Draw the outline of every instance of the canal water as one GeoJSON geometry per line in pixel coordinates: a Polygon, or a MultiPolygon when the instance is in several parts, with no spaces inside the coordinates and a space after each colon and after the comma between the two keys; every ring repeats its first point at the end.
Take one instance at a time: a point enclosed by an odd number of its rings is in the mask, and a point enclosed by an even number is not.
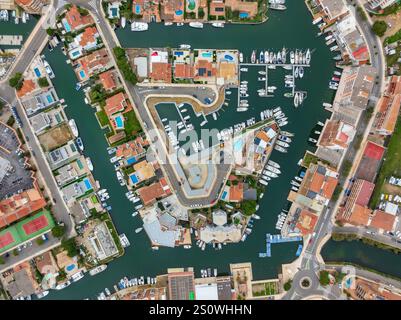
{"type": "MultiPolygon", "coordinates": [[[[22,23],[21,19],[19,20],[19,24],[15,24],[14,20],[15,19],[11,17],[11,11],[9,11],[9,21],[1,21],[0,24],[0,35],[22,35],[23,37],[23,42],[25,42],[27,38],[28,38],[31,31],[32,31],[38,20],[37,16],[30,15],[30,19],[25,23],[22,23]]],[[[0,45],[0,49],[5,49],[18,48],[21,46],[16,46],[0,45]]]]}
{"type": "MultiPolygon", "coordinates": [[[[106,271],[94,277],[87,275],[80,281],[61,291],[53,291],[45,299],[74,299],[93,298],[106,287],[110,288],[123,277],[153,276],[165,272],[168,267],[193,267],[199,273],[200,268],[217,267],[220,273],[229,272],[229,264],[239,262],[252,262],[254,279],[276,277],[282,264],[294,261],[298,243],[277,244],[272,247],[272,258],[258,258],[258,253],[265,251],[265,233],[276,233],[275,226],[276,220],[281,208],[287,204],[286,198],[290,188],[290,181],[300,168],[296,164],[309,146],[307,140],[317,121],[324,121],[329,115],[322,106],[323,101],[330,101],[333,94],[327,87],[334,68],[332,57],[322,38],[316,38],[318,30],[311,22],[311,17],[302,1],[293,1],[286,12],[272,12],[267,23],[256,26],[227,25],[224,29],[212,29],[208,26],[201,30],[184,27],[168,27],[152,24],[147,32],[132,33],[128,27],[124,30],[118,30],[117,34],[123,46],[130,47],[157,47],[176,46],[182,43],[190,44],[194,48],[230,48],[239,49],[249,58],[252,49],[274,49],[278,51],[284,46],[288,48],[309,48],[313,50],[311,67],[306,70],[304,78],[296,83],[309,94],[303,105],[296,110],[293,106],[292,101],[283,97],[280,88],[275,98],[263,99],[256,95],[257,88],[252,89],[256,82],[257,72],[249,72],[250,81],[249,88],[255,91],[249,99],[251,108],[246,113],[237,113],[232,104],[224,108],[216,123],[210,116],[208,126],[227,127],[255,116],[258,121],[260,111],[269,107],[280,106],[289,118],[289,124],[283,128],[296,134],[287,154],[273,153],[272,159],[281,164],[282,172],[281,176],[270,183],[260,204],[259,214],[262,220],[256,221],[252,233],[246,241],[238,244],[223,246],[223,250],[215,251],[209,247],[203,252],[195,244],[191,250],[163,248],[156,252],[151,250],[149,241],[145,233],[135,234],[134,230],[142,224],[139,217],[130,217],[134,207],[124,196],[126,190],[118,184],[113,167],[106,150],[107,146],[103,131],[99,127],[92,108],[84,103],[83,91],[75,91],[76,78],[70,65],[65,64],[66,58],[58,48],[50,52],[46,49],[44,53],[56,76],[53,82],[60,97],[65,99],[68,106],[66,110],[68,117],[75,119],[85,146],[85,154],[91,157],[94,167],[94,178],[99,180],[102,188],[108,188],[111,198],[108,202],[113,208],[111,215],[119,233],[125,233],[131,243],[124,256],[110,263],[106,271]]],[[[273,75],[276,87],[284,87],[283,72],[277,69],[273,75]]]]}
{"type": "Polygon", "coordinates": [[[393,252],[365,244],[360,241],[339,241],[330,240],[325,245],[321,253],[321,254],[325,262],[348,262],[352,263],[394,276],[401,278],[401,272],[400,268],[401,262],[401,254],[394,254],[393,252]]]}

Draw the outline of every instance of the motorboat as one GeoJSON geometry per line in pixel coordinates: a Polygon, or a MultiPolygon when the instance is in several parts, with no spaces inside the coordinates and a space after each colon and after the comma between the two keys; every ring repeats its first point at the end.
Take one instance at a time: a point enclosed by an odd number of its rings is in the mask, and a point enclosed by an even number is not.
{"type": "Polygon", "coordinates": [[[259,55],[259,61],[260,63],[264,63],[264,53],[262,50],[259,55]]]}
{"type": "Polygon", "coordinates": [[[240,71],[243,72],[248,72],[248,68],[242,67],[244,68],[240,68],[240,71]]]}
{"type": "Polygon", "coordinates": [[[263,179],[267,181],[270,181],[271,179],[272,178],[264,174],[262,174],[263,179]]]}
{"type": "Polygon", "coordinates": [[[215,22],[211,24],[213,25],[212,26],[216,28],[224,28],[224,23],[222,22],[215,22]]]}
{"type": "Polygon", "coordinates": [[[239,54],[239,62],[242,63],[243,61],[243,54],[241,51],[239,54]]]}
{"type": "Polygon", "coordinates": [[[294,64],[295,62],[295,55],[293,51],[291,51],[290,54],[290,60],[291,64],[294,64]]]}
{"type": "Polygon", "coordinates": [[[299,77],[302,78],[303,78],[304,74],[304,69],[301,65],[299,68],[299,77]]]}
{"type": "Polygon", "coordinates": [[[317,140],[312,138],[309,138],[308,141],[313,143],[317,143],[317,140]]]}
{"type": "Polygon", "coordinates": [[[289,144],[286,142],[279,140],[278,141],[277,139],[276,144],[282,147],[287,148],[289,147],[289,144]]]}
{"type": "Polygon", "coordinates": [[[288,98],[292,98],[293,96],[294,95],[290,92],[286,92],[285,94],[284,92],[284,97],[288,98]]]}
{"type": "Polygon", "coordinates": [[[268,160],[268,164],[273,167],[278,168],[280,168],[280,165],[272,160],[268,160]]]}
{"type": "Polygon", "coordinates": [[[312,21],[312,24],[315,25],[322,21],[323,19],[321,15],[320,17],[319,17],[312,21]]]}
{"type": "Polygon", "coordinates": [[[258,74],[262,75],[266,75],[266,71],[258,71],[258,74]]]}
{"type": "Polygon", "coordinates": [[[121,17],[121,27],[124,28],[126,27],[126,18],[125,17],[121,17]]]}
{"type": "Polygon", "coordinates": [[[164,26],[172,26],[173,24],[173,22],[166,22],[165,21],[164,26]]]}
{"type": "Polygon", "coordinates": [[[342,74],[342,73],[338,71],[334,71],[333,74],[337,76],[341,76],[342,74]]]}
{"type": "Polygon", "coordinates": [[[326,42],[327,47],[328,46],[335,42],[336,40],[333,38],[331,39],[327,41],[326,42]]]}
{"type": "Polygon", "coordinates": [[[306,57],[306,65],[309,65],[311,61],[311,54],[310,49],[307,49],[305,57],[306,57]]]}
{"type": "Polygon", "coordinates": [[[283,122],[278,122],[278,126],[281,127],[282,127],[288,124],[288,121],[281,121],[283,122]]]}
{"type": "Polygon", "coordinates": [[[263,185],[266,186],[268,185],[268,182],[262,179],[259,179],[258,182],[263,185]]]}
{"type": "Polygon", "coordinates": [[[267,165],[265,168],[271,172],[278,174],[281,174],[281,171],[277,168],[270,165],[267,165]]]}
{"type": "Polygon", "coordinates": [[[286,131],[281,131],[281,134],[288,137],[292,137],[295,135],[293,133],[286,131]]]}
{"type": "Polygon", "coordinates": [[[251,59],[251,63],[255,63],[256,61],[256,52],[254,49],[252,52],[251,59]]]}
{"type": "Polygon", "coordinates": [[[84,146],[81,138],[79,136],[76,140],[76,143],[79,149],[82,151],[84,150],[84,146]]]}
{"type": "Polygon", "coordinates": [[[175,24],[178,26],[176,27],[180,27],[185,25],[183,24],[185,23],[179,22],[175,24]]]}
{"type": "Polygon", "coordinates": [[[263,174],[271,178],[277,178],[278,176],[277,174],[268,170],[265,170],[264,169],[263,174]]]}
{"type": "Polygon", "coordinates": [[[339,49],[338,45],[333,45],[335,46],[330,47],[330,51],[334,51],[339,49]]]}
{"type": "Polygon", "coordinates": [[[143,229],[141,226],[140,228],[136,228],[135,231],[135,233],[138,233],[142,231],[143,229]]]}
{"type": "Polygon", "coordinates": [[[298,78],[299,74],[299,68],[297,67],[295,68],[294,69],[294,77],[297,78],[298,78]]]}
{"type": "Polygon", "coordinates": [[[148,23],[144,22],[133,22],[131,25],[131,31],[139,32],[142,31],[147,31],[149,27],[148,23]]]}
{"type": "Polygon", "coordinates": [[[90,171],[93,171],[94,167],[93,169],[93,165],[91,160],[88,156],[86,159],[87,165],[90,171]]]}
{"type": "Polygon", "coordinates": [[[71,283],[70,281],[65,281],[67,282],[64,282],[60,284],[59,284],[54,288],[57,290],[61,290],[69,286],[71,283]]]}
{"type": "Polygon", "coordinates": [[[265,50],[267,51],[264,51],[264,59],[265,63],[269,63],[270,62],[269,57],[269,51],[265,50]]]}
{"type": "Polygon", "coordinates": [[[43,291],[37,294],[36,295],[37,298],[40,299],[48,295],[50,293],[48,292],[50,291],[47,290],[43,291]]]}
{"type": "Polygon", "coordinates": [[[300,182],[304,181],[303,180],[301,177],[297,176],[295,176],[294,179],[300,182]]]}
{"type": "Polygon", "coordinates": [[[298,187],[300,187],[300,183],[296,182],[298,181],[293,180],[289,183],[292,185],[298,187]]]}
{"type": "Polygon", "coordinates": [[[244,112],[248,110],[248,108],[246,107],[241,107],[237,108],[237,111],[240,112],[244,112]]]}
{"type": "Polygon", "coordinates": [[[45,68],[46,72],[49,76],[50,80],[51,79],[55,78],[54,72],[53,71],[49,64],[46,60],[43,60],[43,64],[45,68]]]}
{"type": "Polygon", "coordinates": [[[258,81],[266,81],[266,77],[258,77],[258,81]]]}
{"type": "Polygon", "coordinates": [[[297,91],[294,96],[294,106],[297,107],[299,106],[299,94],[297,91]]]}
{"type": "Polygon", "coordinates": [[[189,25],[190,27],[195,28],[202,29],[204,27],[203,24],[204,23],[198,22],[190,22],[189,25]]]}
{"type": "Polygon", "coordinates": [[[68,123],[74,136],[77,137],[78,137],[79,133],[74,119],[70,119],[68,123]]]}
{"type": "Polygon", "coordinates": [[[180,44],[179,48],[182,49],[190,49],[191,47],[191,45],[187,44],[180,44]]]}

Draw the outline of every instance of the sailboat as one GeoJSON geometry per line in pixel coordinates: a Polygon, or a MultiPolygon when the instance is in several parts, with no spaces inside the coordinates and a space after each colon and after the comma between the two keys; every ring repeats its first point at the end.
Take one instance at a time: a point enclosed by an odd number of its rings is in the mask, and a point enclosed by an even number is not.
{"type": "Polygon", "coordinates": [[[252,52],[251,59],[251,63],[255,63],[256,61],[256,52],[254,49],[252,52]]]}

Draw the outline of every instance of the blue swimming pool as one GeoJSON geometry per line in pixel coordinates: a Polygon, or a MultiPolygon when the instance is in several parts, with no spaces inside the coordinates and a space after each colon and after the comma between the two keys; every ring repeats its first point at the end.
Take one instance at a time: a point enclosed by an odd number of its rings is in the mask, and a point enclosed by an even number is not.
{"type": "Polygon", "coordinates": [[[86,77],[86,76],[84,71],[82,69],[79,73],[79,74],[82,80],[83,79],[86,77]]]}
{"type": "Polygon", "coordinates": [[[135,184],[139,181],[136,175],[135,174],[131,174],[133,175],[130,175],[130,179],[133,184],[135,184]]]}
{"type": "Polygon", "coordinates": [[[174,12],[176,13],[175,14],[179,16],[183,14],[183,11],[182,10],[178,10],[174,12]]]}
{"type": "Polygon", "coordinates": [[[212,56],[212,52],[203,52],[202,55],[202,57],[207,57],[208,58],[212,56]]]}
{"type": "Polygon", "coordinates": [[[141,14],[141,6],[140,5],[136,5],[135,8],[135,12],[137,15],[141,14]]]}
{"type": "Polygon", "coordinates": [[[240,12],[239,14],[239,18],[245,19],[243,18],[248,18],[248,16],[249,16],[247,12],[240,12]]]}
{"type": "Polygon", "coordinates": [[[224,191],[222,194],[221,199],[224,200],[225,200],[227,195],[227,191],[224,191]]]}
{"type": "Polygon", "coordinates": [[[135,157],[130,157],[132,158],[127,159],[127,161],[126,161],[128,165],[130,165],[136,162],[137,161],[135,157]]]}
{"type": "Polygon", "coordinates": [[[64,29],[67,31],[65,32],[70,32],[71,30],[71,28],[67,21],[66,21],[64,18],[62,22],[64,27],[64,29]]]}
{"type": "Polygon", "coordinates": [[[34,68],[35,75],[39,78],[40,76],[41,78],[41,74],[38,68],[34,68]]]}
{"type": "Polygon", "coordinates": [[[75,57],[79,55],[80,55],[80,53],[79,49],[78,49],[74,51],[70,54],[74,57],[75,57]]]}
{"type": "Polygon", "coordinates": [[[54,101],[53,97],[51,95],[47,95],[46,97],[49,104],[53,103],[54,101]]]}
{"type": "Polygon", "coordinates": [[[243,144],[241,139],[238,139],[238,140],[234,142],[233,148],[235,152],[241,151],[242,150],[242,146],[243,144]]]}
{"type": "Polygon", "coordinates": [[[90,183],[89,179],[85,179],[83,180],[85,185],[85,186],[87,189],[88,190],[92,189],[91,183],[90,183]]]}
{"type": "Polygon", "coordinates": [[[181,51],[177,51],[174,53],[176,57],[177,55],[178,57],[183,55],[183,52],[181,51]]]}
{"type": "Polygon", "coordinates": [[[115,117],[116,128],[119,129],[125,128],[124,127],[124,125],[122,116],[119,116],[115,117]]]}
{"type": "Polygon", "coordinates": [[[75,264],[71,264],[67,266],[66,267],[66,271],[70,272],[71,271],[75,269],[76,265],[75,264]]]}
{"type": "Polygon", "coordinates": [[[233,57],[227,54],[224,56],[225,59],[229,61],[233,61],[233,57]]]}

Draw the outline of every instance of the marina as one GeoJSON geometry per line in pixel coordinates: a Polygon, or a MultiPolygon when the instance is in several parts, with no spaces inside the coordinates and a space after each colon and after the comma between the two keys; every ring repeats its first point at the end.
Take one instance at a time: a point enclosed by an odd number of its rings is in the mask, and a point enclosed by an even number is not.
{"type": "MultiPolygon", "coordinates": [[[[54,70],[56,76],[53,81],[59,96],[64,98],[69,106],[66,110],[68,117],[75,119],[80,135],[85,143],[85,155],[90,157],[94,165],[94,175],[108,191],[110,198],[107,203],[113,206],[112,218],[119,233],[125,233],[132,245],[125,249],[125,255],[109,263],[107,270],[94,277],[86,277],[63,290],[53,291],[42,299],[72,299],[93,298],[106,287],[111,288],[118,280],[126,275],[131,279],[134,275],[147,274],[154,276],[165,271],[172,261],[195,267],[198,271],[207,265],[213,268],[218,266],[220,272],[228,272],[229,263],[237,261],[252,261],[254,278],[275,277],[282,263],[294,261],[297,244],[292,242],[277,244],[274,254],[267,263],[265,259],[258,259],[257,251],[265,241],[266,232],[274,232],[277,213],[286,201],[290,181],[298,169],[297,162],[308,147],[307,140],[311,128],[319,121],[324,121],[329,114],[322,106],[323,101],[331,102],[332,91],[326,89],[334,68],[334,62],[323,38],[317,38],[304,4],[295,2],[284,12],[272,12],[268,22],[254,27],[250,35],[246,27],[239,25],[227,25],[223,28],[215,28],[205,24],[203,31],[184,26],[180,27],[172,26],[166,27],[162,24],[153,25],[146,33],[138,32],[133,36],[129,28],[115,30],[123,47],[162,47],[166,45],[167,38],[172,47],[187,42],[193,47],[228,48],[238,47],[245,57],[260,45],[261,39],[266,39],[266,45],[279,49],[284,46],[295,48],[307,47],[316,49],[310,71],[305,74],[303,80],[308,91],[308,108],[294,108],[291,101],[283,96],[282,81],[285,69],[279,68],[268,75],[269,85],[278,87],[269,107],[265,104],[267,100],[255,94],[248,98],[250,107],[244,114],[236,111],[237,98],[232,99],[218,111],[218,121],[214,121],[211,114],[203,128],[216,128],[220,131],[235,124],[251,118],[259,119],[261,111],[281,106],[289,122],[287,130],[294,133],[293,142],[287,153],[273,152],[272,160],[280,164],[282,173],[279,178],[269,181],[275,187],[266,189],[260,201],[260,208],[256,213],[262,218],[255,222],[252,233],[245,242],[225,246],[223,250],[198,250],[193,242],[192,249],[176,248],[162,248],[156,251],[150,249],[146,234],[142,232],[135,234],[135,227],[139,221],[139,217],[132,217],[133,205],[125,196],[126,189],[121,187],[115,177],[115,168],[109,160],[106,142],[104,138],[105,131],[100,129],[92,109],[85,104],[83,90],[75,91],[76,78],[71,66],[67,65],[59,48],[55,48],[52,52],[45,51],[46,59],[54,70]],[[212,27],[216,37],[212,38],[207,34],[212,27]],[[282,30],[278,35],[270,31],[276,28],[282,30]],[[138,255],[143,262],[138,264],[138,255]],[[63,73],[63,78],[56,75],[63,73]],[[297,28],[298,23],[303,29],[297,28]],[[278,20],[276,14],[281,16],[278,20]]],[[[258,74],[256,68],[249,66],[248,88],[256,88],[258,74]]],[[[195,116],[186,106],[195,130],[199,130],[202,119],[195,116]]],[[[163,118],[170,119],[176,112],[176,108],[163,108],[163,118]]],[[[237,93],[233,87],[232,97],[237,93]]]]}
{"type": "Polygon", "coordinates": [[[259,253],[259,258],[263,258],[270,257],[272,256],[271,251],[271,245],[274,244],[278,244],[292,242],[298,242],[303,241],[303,238],[299,236],[291,237],[284,237],[279,234],[277,235],[266,234],[266,252],[259,253]]]}

